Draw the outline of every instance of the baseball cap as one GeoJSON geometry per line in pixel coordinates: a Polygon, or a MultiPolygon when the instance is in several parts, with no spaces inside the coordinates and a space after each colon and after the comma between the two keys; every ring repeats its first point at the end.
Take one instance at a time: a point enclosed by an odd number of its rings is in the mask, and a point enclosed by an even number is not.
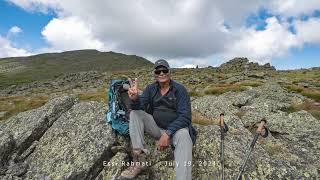
{"type": "Polygon", "coordinates": [[[163,59],[159,59],[161,60],[158,60],[155,62],[154,69],[158,68],[159,66],[163,66],[167,68],[168,69],[170,69],[170,67],[167,61],[163,59]]]}

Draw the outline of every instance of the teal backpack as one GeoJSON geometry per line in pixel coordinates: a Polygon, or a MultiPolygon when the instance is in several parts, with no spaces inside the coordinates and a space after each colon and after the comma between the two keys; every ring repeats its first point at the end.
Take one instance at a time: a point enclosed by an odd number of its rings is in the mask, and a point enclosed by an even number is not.
{"type": "Polygon", "coordinates": [[[109,83],[109,89],[108,96],[109,100],[108,104],[109,108],[107,112],[106,113],[106,120],[112,127],[115,131],[117,133],[121,135],[125,135],[125,136],[129,135],[129,110],[128,105],[129,99],[127,91],[130,86],[128,80],[111,80],[109,83]]]}

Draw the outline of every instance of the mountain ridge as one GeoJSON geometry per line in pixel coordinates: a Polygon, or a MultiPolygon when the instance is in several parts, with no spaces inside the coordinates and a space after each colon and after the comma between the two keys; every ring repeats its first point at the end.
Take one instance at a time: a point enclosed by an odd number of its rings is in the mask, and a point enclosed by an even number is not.
{"type": "Polygon", "coordinates": [[[142,57],[134,55],[129,55],[113,52],[102,52],[95,50],[78,50],[76,51],[68,51],[60,53],[49,53],[25,57],[17,57],[0,59],[0,88],[3,87],[23,83],[52,79],[63,74],[80,72],[85,71],[116,71],[127,70],[128,68],[132,69],[148,67],[152,67],[153,63],[142,57]]]}

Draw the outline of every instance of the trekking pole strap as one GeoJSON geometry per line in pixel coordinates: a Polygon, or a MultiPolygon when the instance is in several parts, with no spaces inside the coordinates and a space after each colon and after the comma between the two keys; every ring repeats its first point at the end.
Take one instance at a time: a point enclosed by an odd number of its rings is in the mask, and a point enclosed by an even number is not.
{"type": "Polygon", "coordinates": [[[227,125],[224,121],[224,113],[221,113],[220,116],[220,120],[219,125],[221,129],[221,132],[226,133],[229,129],[227,125]]]}

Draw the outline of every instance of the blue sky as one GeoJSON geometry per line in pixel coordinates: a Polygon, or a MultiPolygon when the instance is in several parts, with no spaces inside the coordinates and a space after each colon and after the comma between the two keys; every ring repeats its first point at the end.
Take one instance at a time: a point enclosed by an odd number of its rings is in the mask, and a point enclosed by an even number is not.
{"type": "Polygon", "coordinates": [[[37,12],[28,12],[14,5],[4,1],[0,1],[0,15],[1,19],[0,24],[0,35],[6,36],[7,32],[11,27],[16,26],[20,27],[24,31],[16,37],[14,37],[14,41],[18,47],[24,47],[30,45],[31,48],[36,49],[40,48],[46,45],[44,40],[41,35],[42,28],[54,17],[53,13],[49,14],[45,14],[37,12]]]}
{"type": "Polygon", "coordinates": [[[113,51],[143,56],[152,61],[162,58],[167,59],[174,67],[192,67],[196,65],[205,66],[211,65],[216,66],[234,57],[241,56],[247,57],[252,61],[262,64],[269,62],[278,69],[293,69],[320,66],[320,36],[318,32],[320,25],[320,3],[314,0],[303,3],[303,8],[299,2],[287,0],[285,5],[278,1],[272,0],[267,3],[257,3],[249,2],[236,5],[220,2],[205,1],[198,2],[187,0],[183,4],[174,2],[167,3],[156,1],[143,1],[139,4],[131,2],[127,4],[127,9],[122,8],[121,2],[117,3],[107,0],[102,1],[94,0],[91,3],[81,0],[75,4],[71,1],[50,1],[46,0],[40,1],[6,0],[0,2],[0,57],[22,56],[48,52],[52,52],[81,49],[97,49],[101,51],[113,51]],[[238,9],[232,10],[233,6],[238,9]]]}
{"type": "Polygon", "coordinates": [[[296,69],[314,67],[320,67],[320,46],[318,45],[307,45],[302,49],[292,49],[290,53],[290,54],[283,58],[275,59],[273,61],[273,65],[278,69],[284,70],[287,69],[296,69]]]}

